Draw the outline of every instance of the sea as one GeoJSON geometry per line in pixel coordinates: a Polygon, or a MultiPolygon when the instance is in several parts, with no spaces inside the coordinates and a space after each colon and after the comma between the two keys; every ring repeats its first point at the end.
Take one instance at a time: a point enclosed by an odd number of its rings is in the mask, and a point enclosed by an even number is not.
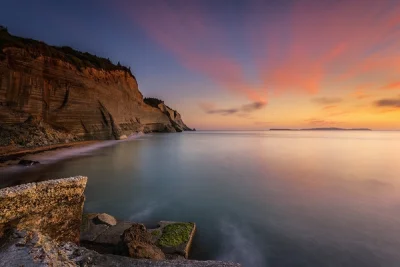
{"type": "Polygon", "coordinates": [[[400,132],[392,131],[199,131],[170,134],[152,134],[144,135],[121,142],[100,143],[88,148],[71,149],[64,157],[53,157],[34,167],[17,167],[0,171],[0,185],[6,185],[81,175],[88,176],[84,212],[105,212],[123,220],[143,222],[150,228],[162,220],[196,222],[197,230],[189,258],[201,260],[218,260],[238,262],[245,267],[309,267],[332,266],[355,267],[400,266],[400,132]]]}

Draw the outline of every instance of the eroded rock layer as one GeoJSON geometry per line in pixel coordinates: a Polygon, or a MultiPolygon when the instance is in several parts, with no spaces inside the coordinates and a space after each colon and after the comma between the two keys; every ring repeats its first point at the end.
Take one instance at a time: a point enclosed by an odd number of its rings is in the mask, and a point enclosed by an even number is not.
{"type": "MultiPolygon", "coordinates": [[[[145,104],[136,79],[127,68],[114,65],[108,60],[67,48],[52,47],[40,42],[16,37],[11,35],[4,29],[0,29],[0,122],[4,125],[16,125],[33,119],[47,124],[57,130],[69,133],[84,139],[118,139],[122,136],[141,131],[146,132],[174,132],[176,129],[167,114],[159,109],[145,104]]],[[[181,124],[179,116],[177,125],[181,124]]]]}

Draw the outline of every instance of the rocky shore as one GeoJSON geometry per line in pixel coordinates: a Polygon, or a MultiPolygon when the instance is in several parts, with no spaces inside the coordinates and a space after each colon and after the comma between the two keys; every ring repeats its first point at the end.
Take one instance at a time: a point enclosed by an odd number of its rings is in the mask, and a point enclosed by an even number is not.
{"type": "MultiPolygon", "coordinates": [[[[69,47],[56,47],[34,40],[11,35],[6,28],[0,27],[0,168],[12,165],[30,166],[40,164],[39,155],[49,155],[55,150],[90,145],[101,140],[123,140],[140,133],[193,131],[183,122],[181,114],[155,98],[143,98],[136,79],[129,68],[113,63],[108,59],[75,50],[69,47]]],[[[83,214],[87,177],[78,176],[69,178],[26,184],[0,189],[0,266],[167,266],[240,266],[236,264],[212,261],[189,261],[190,250],[196,230],[195,222],[180,222],[160,221],[157,228],[147,229],[144,224],[119,220],[108,214],[83,214]]]]}
{"type": "Polygon", "coordinates": [[[84,192],[88,177],[76,177],[33,183],[0,189],[0,266],[148,266],[216,266],[241,266],[235,263],[212,261],[197,261],[189,260],[190,249],[196,229],[195,223],[189,222],[173,222],[163,221],[158,223],[158,228],[148,229],[142,224],[134,222],[121,221],[108,214],[83,214],[84,192]]]}

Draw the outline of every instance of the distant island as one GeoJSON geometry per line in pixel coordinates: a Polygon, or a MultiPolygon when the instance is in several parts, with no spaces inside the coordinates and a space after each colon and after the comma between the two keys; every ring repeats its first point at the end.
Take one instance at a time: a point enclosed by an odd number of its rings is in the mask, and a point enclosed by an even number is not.
{"type": "Polygon", "coordinates": [[[367,128],[352,128],[348,129],[344,128],[328,127],[324,128],[314,128],[296,129],[278,128],[271,128],[270,131],[372,131],[371,129],[367,128]]]}

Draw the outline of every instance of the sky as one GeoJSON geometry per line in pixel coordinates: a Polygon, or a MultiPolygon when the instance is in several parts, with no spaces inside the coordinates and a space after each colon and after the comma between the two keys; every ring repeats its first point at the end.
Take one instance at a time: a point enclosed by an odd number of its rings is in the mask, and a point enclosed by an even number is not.
{"type": "Polygon", "coordinates": [[[187,124],[201,130],[263,130],[273,128],[304,128],[323,127],[368,128],[379,130],[400,130],[400,0],[159,0],[68,0],[2,0],[0,12],[0,25],[7,26],[11,34],[37,39],[53,45],[64,45],[105,57],[130,67],[137,78],[141,92],[148,97],[155,97],[165,100],[166,104],[178,110],[187,124]]]}

